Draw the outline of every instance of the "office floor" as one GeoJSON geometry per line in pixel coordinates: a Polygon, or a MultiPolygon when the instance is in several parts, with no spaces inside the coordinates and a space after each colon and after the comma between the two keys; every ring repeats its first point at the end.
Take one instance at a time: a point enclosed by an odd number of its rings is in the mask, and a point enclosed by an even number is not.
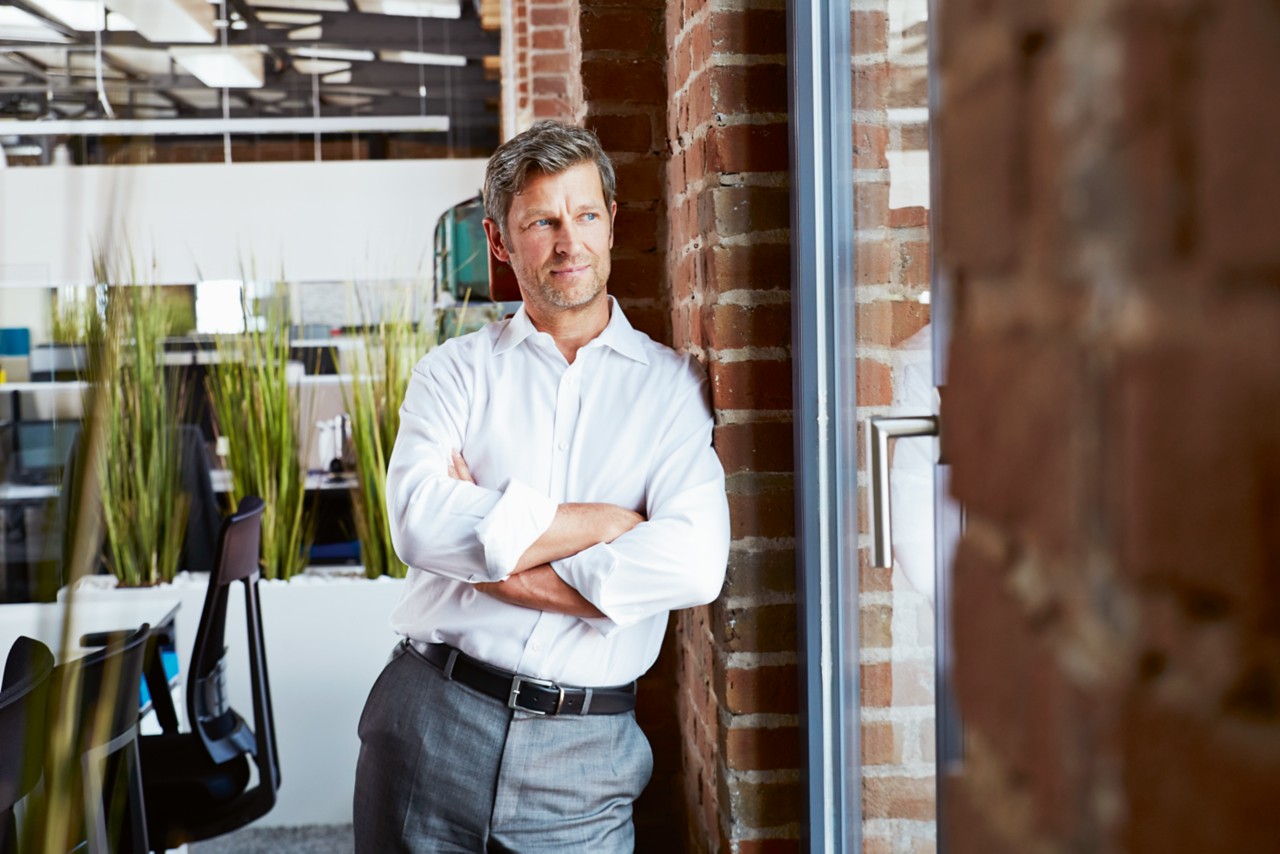
{"type": "Polygon", "coordinates": [[[299,827],[273,828],[247,828],[216,839],[188,845],[188,854],[352,854],[354,847],[351,825],[314,825],[299,827]]]}

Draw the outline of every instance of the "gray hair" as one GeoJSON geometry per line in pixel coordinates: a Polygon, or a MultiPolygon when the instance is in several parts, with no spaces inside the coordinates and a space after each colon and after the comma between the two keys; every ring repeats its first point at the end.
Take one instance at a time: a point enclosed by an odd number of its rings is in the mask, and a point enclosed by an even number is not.
{"type": "Polygon", "coordinates": [[[594,162],[600,174],[606,208],[612,207],[616,189],[616,179],[613,165],[601,146],[597,136],[591,130],[543,119],[498,147],[490,159],[486,168],[483,196],[485,214],[496,222],[504,238],[507,233],[507,220],[514,196],[523,190],[531,174],[558,174],[585,161],[594,162]]]}

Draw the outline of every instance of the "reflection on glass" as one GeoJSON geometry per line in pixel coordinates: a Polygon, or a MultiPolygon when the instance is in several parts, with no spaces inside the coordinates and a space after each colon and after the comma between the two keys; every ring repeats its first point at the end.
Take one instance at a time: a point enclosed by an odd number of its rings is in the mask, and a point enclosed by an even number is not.
{"type": "MultiPolygon", "coordinates": [[[[930,353],[930,177],[928,106],[928,0],[884,0],[855,4],[853,15],[855,226],[858,321],[856,349],[859,377],[858,421],[882,415],[920,416],[934,414],[930,353]]],[[[864,678],[861,702],[864,811],[863,837],[867,847],[888,850],[931,850],[936,843],[934,642],[932,518],[933,508],[933,439],[911,438],[894,442],[890,483],[894,565],[864,571],[860,595],[860,655],[864,678]]]]}

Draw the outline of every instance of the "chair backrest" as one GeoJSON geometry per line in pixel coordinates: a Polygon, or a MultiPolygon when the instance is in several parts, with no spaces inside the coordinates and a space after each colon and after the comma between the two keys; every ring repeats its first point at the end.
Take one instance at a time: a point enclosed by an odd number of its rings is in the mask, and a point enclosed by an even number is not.
{"type": "Polygon", "coordinates": [[[182,424],[177,428],[181,457],[180,464],[183,490],[189,499],[189,513],[180,558],[179,567],[193,573],[212,572],[214,564],[216,547],[222,518],[217,498],[213,488],[208,454],[200,427],[193,424],[182,424]]]}
{"type": "Polygon", "coordinates": [[[111,772],[122,758],[126,768],[135,760],[141,677],[150,627],[146,623],[130,634],[119,632],[108,635],[106,646],[84,657],[59,664],[54,671],[52,698],[55,708],[66,708],[66,704],[75,703],[73,750],[59,759],[53,751],[46,752],[46,797],[68,797],[81,809],[73,811],[70,841],[86,840],[89,853],[107,851],[109,837],[131,839],[133,848],[145,847],[145,815],[139,787],[133,792],[129,776],[111,772]],[[108,826],[116,824],[107,817],[125,815],[124,804],[131,821],[121,829],[108,831],[108,826]]]}
{"type": "Polygon", "coordinates": [[[0,811],[8,810],[34,788],[41,775],[47,719],[47,706],[51,675],[54,669],[54,657],[46,645],[29,637],[19,637],[8,652],[0,695],[0,811]]]}
{"type": "Polygon", "coordinates": [[[196,637],[187,684],[188,718],[213,762],[221,763],[243,754],[253,755],[259,774],[259,784],[240,798],[257,800],[264,813],[273,805],[280,778],[258,590],[262,514],[265,506],[261,498],[250,496],[242,499],[235,513],[224,521],[219,538],[217,553],[196,637]],[[252,730],[227,701],[225,673],[226,666],[225,623],[231,586],[238,581],[244,585],[246,637],[253,702],[254,725],[252,730]]]}
{"type": "Polygon", "coordinates": [[[124,735],[138,723],[140,685],[147,638],[150,634],[150,626],[145,624],[130,634],[118,633],[110,636],[105,647],[83,657],[63,664],[56,668],[55,689],[59,701],[65,701],[73,683],[78,679],[78,738],[80,750],[103,745],[124,735]],[[106,699],[111,699],[112,712],[109,718],[103,718],[99,713],[106,699]],[[106,723],[105,729],[98,726],[102,722],[106,723]]]}

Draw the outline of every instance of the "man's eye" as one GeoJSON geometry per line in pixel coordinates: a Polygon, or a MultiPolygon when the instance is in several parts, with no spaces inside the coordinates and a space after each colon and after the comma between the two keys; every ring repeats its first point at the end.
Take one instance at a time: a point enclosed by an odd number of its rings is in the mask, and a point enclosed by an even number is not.
{"type": "Polygon", "coordinates": [[[584,213],[583,218],[589,221],[594,221],[600,217],[597,213],[584,213]]]}
{"type": "Polygon", "coordinates": [[[550,225],[550,220],[543,218],[545,219],[540,219],[534,222],[533,225],[539,227],[544,227],[550,225]]]}

